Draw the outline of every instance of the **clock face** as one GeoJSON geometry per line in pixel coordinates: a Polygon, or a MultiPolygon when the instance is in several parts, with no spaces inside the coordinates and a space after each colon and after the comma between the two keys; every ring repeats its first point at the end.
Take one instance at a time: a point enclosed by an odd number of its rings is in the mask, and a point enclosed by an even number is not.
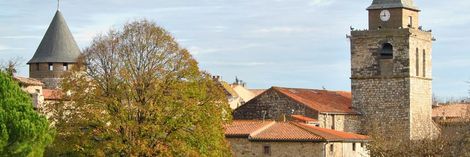
{"type": "Polygon", "coordinates": [[[388,21],[389,20],[391,16],[390,11],[386,10],[382,10],[380,14],[380,19],[383,21],[388,21]]]}

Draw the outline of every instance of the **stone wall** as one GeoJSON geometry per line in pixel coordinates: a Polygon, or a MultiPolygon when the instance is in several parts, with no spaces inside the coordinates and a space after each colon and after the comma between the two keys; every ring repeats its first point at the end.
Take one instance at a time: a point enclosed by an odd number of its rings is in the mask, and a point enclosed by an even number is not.
{"type": "Polygon", "coordinates": [[[263,113],[265,119],[279,120],[283,120],[284,116],[288,119],[288,116],[292,114],[303,115],[317,119],[318,119],[318,113],[302,104],[297,103],[286,96],[272,89],[268,90],[259,96],[254,98],[248,102],[236,109],[233,113],[233,118],[237,120],[263,120],[263,113]]]}
{"type": "Polygon", "coordinates": [[[368,153],[364,145],[361,145],[361,143],[345,142],[330,142],[332,143],[324,142],[258,142],[250,141],[246,138],[227,138],[230,145],[234,157],[261,157],[265,156],[276,157],[286,157],[290,156],[301,157],[324,157],[322,156],[331,157],[359,157],[368,156],[368,153]],[[270,154],[264,154],[264,147],[266,146],[270,147],[270,154]],[[353,145],[355,145],[355,150],[353,150],[353,145]]]}
{"type": "Polygon", "coordinates": [[[362,126],[364,127],[361,133],[367,133],[371,131],[377,131],[382,132],[384,135],[395,136],[399,133],[405,137],[409,137],[410,120],[410,116],[409,81],[408,79],[392,78],[387,79],[365,79],[361,80],[357,79],[352,79],[353,102],[353,106],[358,109],[363,114],[362,121],[362,126]]]}
{"type": "Polygon", "coordinates": [[[430,32],[426,32],[416,29],[382,29],[384,30],[362,31],[355,31],[351,32],[351,60],[353,107],[358,110],[364,115],[362,119],[364,129],[362,133],[366,133],[366,129],[374,129],[388,135],[395,136],[399,134],[412,139],[418,139],[427,137],[431,134],[434,134],[437,129],[431,119],[432,96],[431,77],[432,73],[431,64],[431,54],[432,36],[430,32]],[[393,47],[393,59],[388,59],[381,58],[380,54],[383,43],[390,43],[393,47]]]}
{"type": "Polygon", "coordinates": [[[29,64],[30,67],[29,72],[29,77],[32,78],[37,79],[44,83],[46,89],[54,89],[58,88],[61,80],[62,74],[69,69],[73,68],[73,64],[68,63],[67,65],[67,69],[65,69],[63,63],[53,63],[53,69],[51,72],[49,69],[49,64],[47,63],[35,63],[33,64],[29,64]]]}
{"type": "Polygon", "coordinates": [[[418,28],[419,24],[419,19],[418,12],[412,10],[399,8],[395,8],[397,9],[388,9],[390,12],[391,16],[390,20],[385,22],[380,19],[380,14],[382,10],[383,9],[377,10],[370,10],[369,13],[369,29],[372,30],[376,30],[380,28],[378,27],[385,28],[390,28],[397,29],[401,27],[402,28],[408,28],[409,22],[409,18],[411,15],[412,19],[411,28],[418,28]]]}
{"type": "Polygon", "coordinates": [[[359,133],[360,123],[357,115],[341,114],[333,114],[319,113],[314,110],[294,101],[288,97],[274,90],[269,90],[236,109],[233,113],[233,118],[237,120],[259,120],[263,119],[263,113],[265,113],[265,119],[276,120],[280,121],[284,120],[284,116],[286,117],[286,121],[290,119],[290,115],[303,115],[309,117],[314,118],[318,120],[320,125],[319,127],[349,132],[359,133]]]}

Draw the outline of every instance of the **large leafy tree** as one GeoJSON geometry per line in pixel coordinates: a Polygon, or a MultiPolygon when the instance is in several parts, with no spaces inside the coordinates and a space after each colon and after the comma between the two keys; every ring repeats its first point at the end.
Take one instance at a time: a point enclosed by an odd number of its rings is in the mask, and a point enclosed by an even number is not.
{"type": "Polygon", "coordinates": [[[53,130],[49,127],[49,123],[45,117],[38,114],[33,108],[30,96],[20,89],[19,85],[13,81],[10,75],[0,71],[0,156],[42,156],[45,147],[51,143],[53,138],[53,130]]]}
{"type": "Polygon", "coordinates": [[[181,48],[169,33],[154,23],[144,20],[126,24],[121,30],[112,30],[106,34],[96,37],[90,47],[84,50],[82,64],[77,66],[63,81],[63,90],[69,93],[68,101],[52,108],[59,133],[58,140],[50,151],[51,155],[76,155],[83,156],[99,154],[105,156],[230,156],[230,152],[224,138],[223,124],[230,120],[229,108],[223,93],[209,75],[199,69],[197,63],[186,49],[181,48]]]}

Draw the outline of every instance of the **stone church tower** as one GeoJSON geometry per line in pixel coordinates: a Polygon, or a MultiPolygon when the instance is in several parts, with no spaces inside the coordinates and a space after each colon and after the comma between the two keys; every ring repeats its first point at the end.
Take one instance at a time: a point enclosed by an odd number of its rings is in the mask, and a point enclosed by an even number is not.
{"type": "Polygon", "coordinates": [[[73,65],[77,63],[76,61],[80,54],[80,50],[75,41],[71,33],[61,12],[58,9],[47,31],[34,55],[31,60],[27,63],[29,66],[29,74],[30,78],[41,80],[45,84],[45,88],[52,89],[58,88],[61,79],[61,75],[66,71],[70,69],[73,65]]]}
{"type": "Polygon", "coordinates": [[[381,133],[386,137],[394,137],[401,136],[405,139],[420,139],[435,136],[436,128],[431,118],[432,106],[432,68],[431,57],[433,36],[430,31],[422,30],[419,24],[419,10],[414,4],[412,0],[373,0],[372,5],[367,8],[369,15],[369,30],[351,30],[351,72],[353,103],[353,108],[362,113],[363,130],[365,134],[373,130],[381,133]]]}

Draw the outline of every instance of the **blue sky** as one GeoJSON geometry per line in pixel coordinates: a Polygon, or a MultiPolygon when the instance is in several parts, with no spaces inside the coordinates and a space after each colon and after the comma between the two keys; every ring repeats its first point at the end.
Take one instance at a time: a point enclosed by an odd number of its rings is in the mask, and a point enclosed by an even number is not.
{"type": "MultiPolygon", "coordinates": [[[[203,68],[213,74],[222,76],[225,81],[232,82],[236,76],[248,83],[249,88],[268,88],[272,86],[311,88],[326,88],[332,90],[350,90],[350,61],[349,42],[346,38],[350,26],[357,28],[367,28],[367,13],[365,9],[373,0],[170,0],[87,0],[62,0],[61,9],[76,40],[82,49],[88,46],[95,35],[120,26],[129,21],[146,18],[154,21],[172,33],[183,47],[188,48],[203,68]]],[[[466,80],[470,80],[470,53],[467,38],[470,34],[470,1],[465,0],[440,1],[436,0],[415,0],[421,11],[420,24],[426,29],[432,29],[436,40],[433,47],[433,62],[434,94],[443,97],[468,96],[466,80]]],[[[28,76],[26,63],[33,55],[55,12],[57,2],[53,0],[0,0],[0,61],[5,61],[13,57],[20,57],[24,63],[20,70],[19,75],[28,76]]]]}

